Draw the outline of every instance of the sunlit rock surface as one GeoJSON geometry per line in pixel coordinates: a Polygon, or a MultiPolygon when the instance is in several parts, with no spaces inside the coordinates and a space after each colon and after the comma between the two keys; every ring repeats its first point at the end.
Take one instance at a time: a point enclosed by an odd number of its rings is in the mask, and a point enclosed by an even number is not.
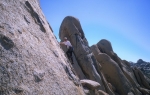
{"type": "Polygon", "coordinates": [[[76,86],[73,80],[79,80],[74,74],[71,69],[68,63],[63,51],[61,50],[59,45],[53,33],[40,8],[38,0],[0,0],[0,95],[85,95],[81,86],[76,86]]]}

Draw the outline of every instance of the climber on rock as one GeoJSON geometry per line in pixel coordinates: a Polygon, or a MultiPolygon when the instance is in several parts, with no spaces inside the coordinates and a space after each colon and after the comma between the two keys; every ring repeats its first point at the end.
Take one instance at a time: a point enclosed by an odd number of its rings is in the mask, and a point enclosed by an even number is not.
{"type": "Polygon", "coordinates": [[[73,48],[70,42],[67,38],[68,37],[64,37],[64,41],[62,42],[59,43],[63,45],[64,45],[68,48],[67,49],[66,53],[68,58],[71,62],[73,65],[73,57],[72,59],[73,48]]]}

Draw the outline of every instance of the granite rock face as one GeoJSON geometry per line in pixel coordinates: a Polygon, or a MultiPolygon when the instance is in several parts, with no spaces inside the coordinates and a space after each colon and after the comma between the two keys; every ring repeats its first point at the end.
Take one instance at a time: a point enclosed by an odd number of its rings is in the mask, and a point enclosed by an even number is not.
{"type": "Polygon", "coordinates": [[[40,8],[38,0],[0,0],[0,95],[85,95],[81,86],[76,86],[73,80],[78,80],[78,78],[73,72],[65,56],[53,34],[51,28],[47,22],[40,8]]]}
{"type": "Polygon", "coordinates": [[[132,87],[130,83],[126,78],[122,71],[119,67],[117,63],[113,60],[106,54],[104,53],[99,52],[101,51],[96,51],[94,50],[99,50],[97,46],[98,45],[94,45],[90,48],[92,49],[95,56],[98,62],[100,62],[102,67],[102,71],[104,74],[104,75],[109,83],[111,83],[116,89],[116,91],[114,91],[122,95],[126,95],[130,92],[131,92],[130,88],[132,87]]]}
{"type": "Polygon", "coordinates": [[[55,37],[52,28],[46,20],[40,8],[39,4],[39,0],[1,0],[0,3],[0,67],[0,95],[150,95],[150,81],[138,68],[130,66],[129,62],[125,60],[121,60],[115,52],[114,52],[110,41],[103,39],[96,44],[90,47],[89,46],[81,26],[79,20],[71,16],[65,17],[60,27],[59,37],[62,41],[65,36],[69,39],[72,44],[74,48],[73,57],[74,64],[71,64],[67,58],[65,53],[67,49],[63,46],[60,46],[55,37]]]}
{"type": "MultiPolygon", "coordinates": [[[[125,60],[121,60],[118,56],[113,50],[111,43],[111,42],[105,39],[100,40],[97,44],[90,47],[89,46],[81,26],[79,20],[71,16],[68,16],[64,18],[60,27],[59,36],[62,41],[65,37],[67,37],[69,41],[70,41],[74,48],[74,52],[73,56],[74,60],[73,65],[72,65],[75,71],[81,80],[81,82],[87,95],[101,95],[105,94],[114,95],[144,95],[149,94],[149,82],[141,72],[137,69],[131,67],[129,62],[125,60]],[[95,83],[98,83],[96,87],[94,86],[94,82],[92,81],[95,81],[95,83]],[[79,68],[74,68],[77,67],[79,68]]],[[[66,53],[66,48],[62,46],[62,48],[66,53]]]]}
{"type": "MultiPolygon", "coordinates": [[[[73,63],[75,64],[72,66],[75,67],[76,65],[81,69],[79,73],[78,70],[79,69],[75,69],[76,73],[77,71],[79,76],[81,72],[82,74],[83,72],[84,77],[78,77],[81,79],[87,79],[98,82],[100,85],[99,89],[104,91],[110,94],[110,95],[114,95],[114,94],[108,86],[108,85],[104,76],[103,77],[103,73],[101,71],[101,66],[94,56],[89,46],[83,31],[80,24],[79,20],[71,16],[68,16],[64,18],[60,27],[59,36],[62,41],[66,36],[68,39],[72,44],[74,48],[74,56],[76,57],[73,59],[77,61],[73,63]]],[[[65,52],[66,50],[62,47],[65,52]]]]}
{"type": "Polygon", "coordinates": [[[98,48],[101,52],[106,54],[111,57],[112,60],[116,62],[125,76],[132,86],[132,87],[131,91],[135,94],[137,95],[141,94],[139,87],[141,87],[145,89],[150,89],[149,87],[150,85],[149,85],[150,83],[144,75],[138,68],[134,67],[133,68],[129,65],[131,64],[125,60],[121,60],[116,53],[113,53],[115,52],[111,49],[112,47],[110,42],[104,39],[103,39],[97,43],[98,48]],[[107,49],[108,48],[110,49],[107,49]]]}
{"type": "Polygon", "coordinates": [[[90,80],[80,80],[82,85],[87,87],[88,88],[93,90],[99,88],[100,86],[101,85],[97,82],[90,80]]]}
{"type": "Polygon", "coordinates": [[[149,79],[150,77],[150,62],[143,61],[142,59],[139,59],[136,63],[132,62],[128,62],[133,66],[131,67],[136,67],[142,71],[149,79]]]}
{"type": "MultiPolygon", "coordinates": [[[[69,16],[65,18],[64,19],[61,25],[59,35],[61,40],[63,40],[65,36],[66,37],[71,41],[71,42],[74,47],[74,53],[79,66],[80,66],[80,67],[82,71],[85,76],[86,77],[90,79],[98,81],[99,83],[103,84],[102,81],[100,76],[94,65],[95,64],[97,65],[98,64],[94,58],[92,53],[88,45],[88,43],[84,35],[84,33],[79,22],[76,18],[69,16]]],[[[105,90],[104,89],[103,85],[102,85],[101,89],[105,90]]]]}

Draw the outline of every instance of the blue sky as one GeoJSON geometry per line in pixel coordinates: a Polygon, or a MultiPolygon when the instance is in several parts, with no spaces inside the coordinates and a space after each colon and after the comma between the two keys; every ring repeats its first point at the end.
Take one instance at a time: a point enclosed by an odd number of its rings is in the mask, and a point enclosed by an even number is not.
{"type": "Polygon", "coordinates": [[[50,24],[58,40],[59,41],[60,41],[58,36],[59,30],[61,24],[63,19],[67,16],[73,16],[79,19],[80,22],[83,30],[88,41],[90,46],[94,44],[95,44],[102,39],[106,39],[110,41],[112,45],[114,52],[122,59],[135,62],[139,59],[142,59],[148,62],[150,62],[150,13],[150,0],[40,0],[40,4],[44,14],[46,18],[50,24]]]}

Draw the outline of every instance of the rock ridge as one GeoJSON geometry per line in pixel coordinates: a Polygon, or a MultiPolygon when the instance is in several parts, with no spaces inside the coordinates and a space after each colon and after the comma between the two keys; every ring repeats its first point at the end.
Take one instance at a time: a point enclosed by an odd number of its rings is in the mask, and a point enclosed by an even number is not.
{"type": "MultiPolygon", "coordinates": [[[[103,39],[96,44],[90,47],[84,33],[85,33],[82,28],[79,19],[72,16],[68,16],[64,18],[61,24],[59,31],[59,36],[62,41],[65,36],[69,39],[74,48],[73,57],[74,64],[70,63],[65,54],[66,50],[66,47],[60,46],[56,38],[50,25],[45,18],[39,5],[39,0],[1,0],[0,3],[0,67],[0,95],[150,95],[150,82],[148,78],[143,74],[139,68],[131,66],[129,62],[120,58],[114,51],[110,41],[103,39]]],[[[139,60],[138,63],[143,63],[143,60],[139,60]]]]}

